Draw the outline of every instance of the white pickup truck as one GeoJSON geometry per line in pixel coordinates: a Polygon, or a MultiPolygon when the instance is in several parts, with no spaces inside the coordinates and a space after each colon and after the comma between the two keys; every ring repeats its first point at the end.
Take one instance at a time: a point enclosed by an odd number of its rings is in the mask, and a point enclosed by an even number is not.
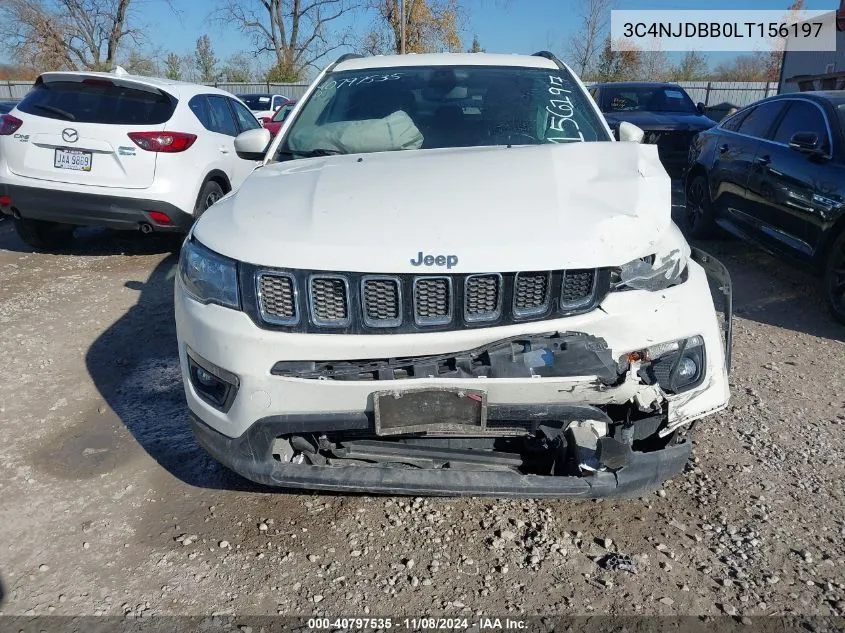
{"type": "Polygon", "coordinates": [[[320,74],[272,141],[266,129],[251,130],[235,139],[240,157],[264,161],[239,190],[215,203],[195,225],[182,248],[175,298],[179,353],[193,428],[200,444],[226,466],[255,481],[275,486],[385,493],[595,497],[642,494],[684,467],[691,451],[685,433],[693,422],[727,406],[730,345],[730,278],[712,257],[690,248],[671,219],[670,181],[653,146],[641,145],[642,130],[622,123],[617,141],[581,82],[551,53],[531,55],[447,54],[361,58],[347,55],[320,74]],[[707,275],[714,276],[727,299],[724,323],[715,310],[707,275]]]}

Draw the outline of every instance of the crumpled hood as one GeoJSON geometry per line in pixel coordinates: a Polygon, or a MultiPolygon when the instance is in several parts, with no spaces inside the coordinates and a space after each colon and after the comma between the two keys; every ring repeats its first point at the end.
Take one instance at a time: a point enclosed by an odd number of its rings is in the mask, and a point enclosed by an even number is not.
{"type": "Polygon", "coordinates": [[[413,151],[334,156],[276,163],[258,169],[237,192],[212,206],[195,226],[195,238],[221,254],[258,265],[306,269],[369,272],[457,273],[599,267],[622,264],[650,253],[671,225],[671,181],[660,163],[655,146],[611,142],[413,151]],[[432,256],[430,265],[413,266],[420,253],[432,256]]]}

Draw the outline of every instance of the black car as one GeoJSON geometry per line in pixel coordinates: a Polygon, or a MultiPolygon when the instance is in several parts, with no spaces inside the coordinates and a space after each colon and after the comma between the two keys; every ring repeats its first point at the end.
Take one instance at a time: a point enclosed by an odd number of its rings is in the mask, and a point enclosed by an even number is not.
{"type": "Polygon", "coordinates": [[[620,82],[593,85],[590,91],[611,128],[617,130],[619,122],[628,121],[645,131],[644,143],[657,144],[661,161],[671,177],[680,179],[686,166],[690,144],[696,134],[715,125],[715,121],[704,115],[704,105],[700,103],[696,105],[681,86],[669,83],[620,82]]]}
{"type": "Polygon", "coordinates": [[[768,251],[802,261],[824,273],[826,296],[835,317],[845,323],[845,133],[845,91],[807,92],[776,96],[755,103],[726,118],[717,126],[697,137],[690,151],[690,169],[686,178],[686,228],[691,237],[707,237],[717,226],[768,251]]]}

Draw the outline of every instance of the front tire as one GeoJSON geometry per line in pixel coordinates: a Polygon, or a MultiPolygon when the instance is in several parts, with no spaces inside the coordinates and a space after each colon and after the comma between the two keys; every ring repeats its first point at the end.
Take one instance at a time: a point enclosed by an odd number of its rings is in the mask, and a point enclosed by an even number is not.
{"type": "Polygon", "coordinates": [[[68,246],[73,236],[74,227],[70,225],[49,221],[15,218],[14,225],[17,233],[21,240],[36,251],[53,252],[68,246]]]}
{"type": "Polygon", "coordinates": [[[845,324],[845,229],[835,239],[829,252],[825,269],[825,292],[829,307],[833,316],[841,323],[845,324]]]}
{"type": "Polygon", "coordinates": [[[211,206],[225,195],[223,189],[217,181],[207,181],[204,185],[198,197],[194,212],[195,219],[197,219],[211,206]]]}
{"type": "Polygon", "coordinates": [[[686,232],[689,237],[695,239],[704,239],[712,236],[715,231],[715,221],[712,202],[710,198],[709,187],[706,176],[702,173],[696,173],[687,187],[684,219],[686,232]]]}

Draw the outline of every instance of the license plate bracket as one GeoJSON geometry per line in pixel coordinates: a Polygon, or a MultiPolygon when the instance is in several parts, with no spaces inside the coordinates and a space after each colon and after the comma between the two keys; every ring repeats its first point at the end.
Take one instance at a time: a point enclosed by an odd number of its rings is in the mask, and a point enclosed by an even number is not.
{"type": "Polygon", "coordinates": [[[54,155],[54,168],[90,172],[92,167],[92,152],[88,151],[74,149],[60,148],[56,148],[54,155]]]}
{"type": "Polygon", "coordinates": [[[375,432],[378,436],[419,433],[430,434],[478,434],[486,431],[487,423],[487,394],[483,391],[471,389],[436,388],[377,392],[373,394],[374,404],[375,432]]]}

